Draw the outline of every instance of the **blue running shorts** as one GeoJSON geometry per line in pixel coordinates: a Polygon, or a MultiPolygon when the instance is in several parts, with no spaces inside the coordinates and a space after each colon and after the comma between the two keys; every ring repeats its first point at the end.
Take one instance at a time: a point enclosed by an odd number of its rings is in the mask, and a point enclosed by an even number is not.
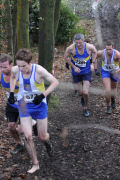
{"type": "Polygon", "coordinates": [[[33,103],[25,103],[25,104],[21,101],[18,102],[19,117],[27,117],[31,116],[33,120],[34,119],[41,119],[41,120],[46,118],[47,117],[48,107],[46,103],[42,102],[40,104],[36,105],[33,103]]]}
{"type": "Polygon", "coordinates": [[[76,83],[83,81],[87,81],[91,82],[91,75],[92,73],[90,71],[89,73],[82,75],[76,75],[72,74],[73,78],[73,82],[76,83]]]}
{"type": "Polygon", "coordinates": [[[119,78],[117,75],[116,78],[113,74],[108,71],[106,71],[101,68],[101,73],[102,79],[106,78],[110,78],[112,81],[117,82],[118,82],[119,78]]]}

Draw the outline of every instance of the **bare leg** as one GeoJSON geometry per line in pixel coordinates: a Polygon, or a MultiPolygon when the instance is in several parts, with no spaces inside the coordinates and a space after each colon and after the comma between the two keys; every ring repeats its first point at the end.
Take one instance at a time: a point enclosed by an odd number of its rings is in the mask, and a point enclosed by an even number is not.
{"type": "Polygon", "coordinates": [[[48,125],[48,121],[46,117],[45,119],[39,120],[37,120],[37,121],[38,135],[41,140],[44,141],[48,141],[49,139],[49,135],[47,131],[48,125]]]}
{"type": "Polygon", "coordinates": [[[33,140],[32,139],[32,121],[31,117],[24,117],[26,118],[21,118],[21,124],[25,137],[25,142],[26,148],[31,158],[33,163],[33,167],[29,170],[28,169],[28,173],[33,173],[37,170],[39,169],[39,165],[36,152],[33,140]]]}
{"type": "Polygon", "coordinates": [[[74,86],[75,88],[78,92],[81,97],[82,95],[82,90],[83,92],[82,87],[82,82],[78,82],[80,83],[74,83],[74,86]]]}
{"type": "Polygon", "coordinates": [[[20,133],[18,134],[23,134],[23,131],[21,125],[19,124],[16,128],[16,130],[20,133]]]}
{"type": "Polygon", "coordinates": [[[48,154],[51,158],[54,154],[54,153],[52,145],[49,140],[49,135],[47,131],[47,129],[48,121],[46,117],[45,119],[39,120],[37,120],[38,135],[40,139],[41,139],[45,146],[48,154]]]}
{"type": "Polygon", "coordinates": [[[27,142],[29,141],[27,141],[25,142],[26,148],[27,150],[32,159],[33,165],[31,169],[26,172],[33,174],[31,173],[33,173],[39,169],[39,163],[37,159],[37,156],[34,144],[32,141],[27,142]]]}
{"type": "Polygon", "coordinates": [[[112,109],[115,109],[116,105],[117,93],[118,82],[111,81],[111,105],[112,109]]]}
{"type": "Polygon", "coordinates": [[[115,97],[116,99],[117,93],[118,82],[111,81],[111,90],[112,88],[111,96],[115,97]]]}
{"type": "Polygon", "coordinates": [[[110,78],[105,78],[104,77],[103,82],[105,89],[105,94],[107,106],[111,106],[111,82],[110,78]]]}
{"type": "Polygon", "coordinates": [[[21,139],[17,130],[16,129],[16,123],[14,122],[9,122],[9,125],[8,126],[11,136],[15,139],[16,143],[21,143],[21,139]]]}
{"type": "Polygon", "coordinates": [[[83,81],[83,90],[84,104],[84,109],[87,109],[88,103],[88,94],[90,83],[89,81],[83,81]]]}
{"type": "Polygon", "coordinates": [[[16,123],[14,122],[9,122],[9,125],[8,125],[11,136],[13,137],[16,143],[16,147],[15,145],[14,149],[10,150],[10,153],[13,155],[23,151],[24,149],[24,142],[20,137],[20,133],[18,129],[16,127],[16,123]]]}

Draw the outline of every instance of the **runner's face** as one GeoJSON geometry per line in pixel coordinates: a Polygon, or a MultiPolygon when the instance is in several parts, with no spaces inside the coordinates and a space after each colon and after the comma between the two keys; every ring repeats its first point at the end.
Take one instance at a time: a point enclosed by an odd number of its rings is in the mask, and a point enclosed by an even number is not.
{"type": "Polygon", "coordinates": [[[23,75],[24,74],[28,74],[26,73],[30,72],[30,66],[31,68],[30,63],[24,62],[26,61],[16,60],[16,64],[17,64],[19,68],[23,75]]]}
{"type": "Polygon", "coordinates": [[[84,45],[84,41],[82,40],[75,40],[75,42],[77,46],[78,49],[83,49],[84,45]]]}
{"type": "Polygon", "coordinates": [[[113,49],[112,45],[110,46],[106,46],[106,49],[108,56],[112,56],[112,53],[113,49]]]}
{"type": "Polygon", "coordinates": [[[9,75],[11,71],[12,66],[12,62],[10,65],[8,61],[4,61],[6,62],[0,62],[0,72],[4,74],[5,75],[9,75]]]}

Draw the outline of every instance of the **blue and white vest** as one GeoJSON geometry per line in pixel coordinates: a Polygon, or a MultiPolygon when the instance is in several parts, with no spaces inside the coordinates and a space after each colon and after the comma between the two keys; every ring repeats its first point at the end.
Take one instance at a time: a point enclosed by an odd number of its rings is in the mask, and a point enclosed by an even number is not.
{"type": "Polygon", "coordinates": [[[90,59],[91,55],[87,52],[86,43],[85,41],[84,46],[84,51],[82,55],[80,54],[77,48],[76,42],[75,45],[75,56],[74,54],[71,58],[71,61],[74,65],[80,69],[80,73],[76,73],[73,68],[72,66],[71,68],[72,74],[75,75],[81,75],[89,73],[91,71],[90,64],[90,59]]]}
{"type": "Polygon", "coordinates": [[[119,69],[119,62],[115,62],[114,59],[115,53],[115,49],[113,49],[112,54],[112,56],[110,60],[108,61],[106,53],[106,49],[104,49],[104,61],[102,61],[102,69],[106,71],[113,72],[114,72],[119,69]]]}
{"type": "MultiPolygon", "coordinates": [[[[42,79],[41,83],[37,83],[35,80],[35,76],[36,68],[37,65],[36,64],[32,64],[32,71],[30,77],[31,78],[25,79],[24,79],[22,74],[20,70],[18,75],[19,85],[18,100],[18,101],[22,99],[23,98],[25,99],[23,100],[27,103],[32,103],[32,100],[33,102],[35,96],[38,95],[39,95],[45,91],[44,82],[42,79]]],[[[42,102],[46,103],[46,98],[44,98],[42,102]]]]}

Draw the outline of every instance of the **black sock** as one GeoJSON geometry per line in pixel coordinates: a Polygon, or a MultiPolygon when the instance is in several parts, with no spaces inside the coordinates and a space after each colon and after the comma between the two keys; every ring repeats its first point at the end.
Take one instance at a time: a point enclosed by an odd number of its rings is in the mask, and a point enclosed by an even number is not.
{"type": "Polygon", "coordinates": [[[43,145],[44,144],[46,148],[51,148],[51,144],[49,140],[47,141],[43,141],[43,145]]]}

